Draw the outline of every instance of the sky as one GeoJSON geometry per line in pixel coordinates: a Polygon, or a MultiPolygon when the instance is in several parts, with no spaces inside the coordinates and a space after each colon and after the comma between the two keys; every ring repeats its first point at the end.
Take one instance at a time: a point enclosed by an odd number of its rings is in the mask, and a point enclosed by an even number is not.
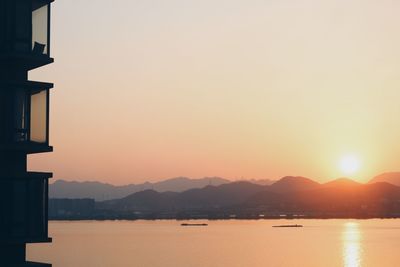
{"type": "Polygon", "coordinates": [[[58,1],[52,5],[52,54],[56,63],[30,72],[31,80],[55,82],[51,96],[51,117],[50,140],[55,152],[30,156],[30,170],[53,171],[55,179],[78,180],[93,180],[117,184],[137,183],[181,176],[194,177],[217,176],[233,179],[277,179],[286,175],[301,175],[323,182],[346,175],[363,182],[383,172],[400,170],[399,116],[400,112],[400,36],[398,32],[400,24],[400,2],[393,0],[252,0],[248,1],[202,0],[197,1],[177,0],[129,0],[109,1],[103,0],[58,1]],[[358,161],[359,168],[350,174],[340,167],[347,158],[358,161]]]}

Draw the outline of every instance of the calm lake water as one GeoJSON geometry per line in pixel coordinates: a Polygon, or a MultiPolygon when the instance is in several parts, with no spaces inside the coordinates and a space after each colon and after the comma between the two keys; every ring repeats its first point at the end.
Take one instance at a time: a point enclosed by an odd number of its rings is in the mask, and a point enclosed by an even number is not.
{"type": "Polygon", "coordinates": [[[391,219],[375,220],[242,220],[216,221],[201,221],[210,224],[205,227],[182,227],[178,221],[112,221],[50,222],[49,229],[53,240],[52,244],[29,245],[27,256],[30,260],[53,263],[54,267],[93,267],[108,266],[195,267],[216,266],[221,267],[238,266],[242,267],[289,266],[309,267],[342,266],[350,267],[369,266],[379,267],[388,266],[400,267],[400,220],[391,219]],[[303,224],[304,228],[272,228],[274,224],[303,224]]]}

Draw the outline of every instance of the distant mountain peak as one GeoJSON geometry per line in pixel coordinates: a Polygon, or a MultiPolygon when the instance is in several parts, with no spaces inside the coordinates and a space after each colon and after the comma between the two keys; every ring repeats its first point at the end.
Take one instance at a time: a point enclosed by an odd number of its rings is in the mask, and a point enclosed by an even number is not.
{"type": "Polygon", "coordinates": [[[400,186],[400,172],[387,172],[376,176],[369,181],[368,183],[371,184],[371,183],[384,182],[392,184],[398,186],[400,186]]]}
{"type": "Polygon", "coordinates": [[[315,181],[309,178],[308,178],[301,176],[285,176],[283,177],[279,180],[276,182],[292,181],[297,181],[295,182],[304,181],[308,181],[306,182],[310,181],[316,183],[315,181]]]}
{"type": "Polygon", "coordinates": [[[316,188],[321,185],[320,184],[308,178],[300,176],[286,176],[271,185],[270,188],[271,191],[281,192],[290,191],[307,190],[316,188]]]}
{"type": "Polygon", "coordinates": [[[326,187],[341,186],[355,186],[360,185],[362,184],[352,179],[344,177],[342,177],[331,181],[324,184],[322,184],[326,187]]]}

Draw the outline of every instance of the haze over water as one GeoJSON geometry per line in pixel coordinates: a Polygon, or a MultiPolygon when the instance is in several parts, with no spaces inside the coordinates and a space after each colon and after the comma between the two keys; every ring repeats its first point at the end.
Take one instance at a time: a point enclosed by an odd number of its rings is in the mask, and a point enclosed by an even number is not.
{"type": "Polygon", "coordinates": [[[400,220],[390,219],[375,219],[371,220],[247,220],[207,221],[208,227],[182,227],[179,221],[112,221],[50,222],[50,234],[54,239],[52,244],[43,244],[28,247],[28,259],[51,262],[56,267],[84,267],[118,266],[165,267],[185,266],[192,267],[208,266],[213,267],[273,266],[282,267],[305,266],[309,267],[332,266],[357,267],[374,266],[399,267],[400,220]],[[275,224],[303,224],[304,228],[272,228],[275,224]]]}

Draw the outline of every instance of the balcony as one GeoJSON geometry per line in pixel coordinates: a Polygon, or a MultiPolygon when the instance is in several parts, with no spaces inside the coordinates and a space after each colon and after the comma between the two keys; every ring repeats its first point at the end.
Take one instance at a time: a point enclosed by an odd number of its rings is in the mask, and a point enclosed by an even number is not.
{"type": "Polygon", "coordinates": [[[51,240],[48,237],[47,216],[47,211],[48,175],[30,175],[28,172],[25,177],[0,178],[0,208],[2,215],[0,218],[0,239],[9,243],[28,242],[47,242],[51,240]]]}
{"type": "Polygon", "coordinates": [[[18,150],[30,153],[50,152],[52,149],[49,145],[49,99],[50,89],[53,85],[49,83],[33,82],[9,82],[4,84],[0,84],[0,89],[7,90],[7,96],[3,99],[4,103],[10,103],[5,111],[4,115],[8,114],[12,114],[14,120],[10,120],[7,128],[3,131],[0,145],[0,150],[18,150]]]}
{"type": "MultiPolygon", "coordinates": [[[[7,66],[14,66],[24,69],[28,71],[51,63],[54,61],[50,56],[50,6],[51,0],[35,0],[31,1],[15,1],[13,5],[15,5],[15,15],[8,15],[10,20],[14,20],[14,23],[10,23],[7,28],[0,29],[0,65],[7,66]]],[[[6,14],[0,14],[1,17],[6,14]]]]}

